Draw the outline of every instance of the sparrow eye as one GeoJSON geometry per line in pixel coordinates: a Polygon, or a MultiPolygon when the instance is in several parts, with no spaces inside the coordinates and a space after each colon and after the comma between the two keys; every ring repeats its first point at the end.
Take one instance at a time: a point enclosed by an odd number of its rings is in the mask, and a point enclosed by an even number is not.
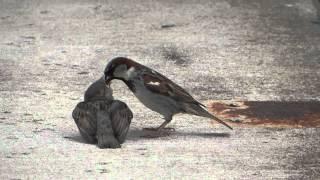
{"type": "Polygon", "coordinates": [[[106,68],[104,72],[107,76],[108,75],[112,74],[113,69],[114,71],[114,66],[116,65],[113,64],[109,64],[106,68]]]}

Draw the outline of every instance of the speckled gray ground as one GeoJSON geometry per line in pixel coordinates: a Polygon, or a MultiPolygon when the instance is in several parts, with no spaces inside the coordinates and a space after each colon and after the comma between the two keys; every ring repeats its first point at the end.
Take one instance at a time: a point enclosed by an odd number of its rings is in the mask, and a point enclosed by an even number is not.
{"type": "Polygon", "coordinates": [[[257,127],[243,128],[237,127],[232,131],[218,125],[212,126],[209,120],[187,115],[178,115],[170,126],[176,128],[176,132],[168,137],[149,139],[141,137],[143,127],[159,125],[162,121],[158,115],[144,108],[121,82],[114,82],[113,87],[117,98],[126,102],[135,113],[128,139],[121,150],[102,150],[93,145],[84,144],[71,117],[71,111],[80,100],[86,87],[100,76],[109,59],[116,56],[126,56],[158,70],[184,87],[199,100],[205,103],[210,100],[290,100],[299,101],[320,100],[320,26],[316,20],[316,12],[310,0],[271,0],[261,1],[251,0],[181,1],[177,0],[149,1],[136,0],[132,1],[72,0],[38,1],[0,0],[0,165],[0,179],[34,179],[67,178],[84,179],[90,178],[161,179],[175,178],[198,179],[316,179],[320,176],[320,132],[318,128],[298,129],[280,129],[257,127]]]}

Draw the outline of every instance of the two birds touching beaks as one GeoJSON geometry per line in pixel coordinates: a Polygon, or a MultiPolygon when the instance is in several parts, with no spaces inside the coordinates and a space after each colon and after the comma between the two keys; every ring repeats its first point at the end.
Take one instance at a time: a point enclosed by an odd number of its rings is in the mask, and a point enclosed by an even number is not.
{"type": "Polygon", "coordinates": [[[115,78],[124,82],[139,100],[142,103],[148,108],[162,115],[165,121],[157,128],[149,128],[149,130],[154,130],[160,132],[168,124],[169,124],[175,114],[184,113],[213,119],[232,130],[232,127],[208,112],[205,108],[205,106],[193,98],[187,91],[163,75],[156,71],[125,57],[117,57],[110,61],[104,71],[105,81],[106,85],[110,86],[110,82],[115,78]]]}

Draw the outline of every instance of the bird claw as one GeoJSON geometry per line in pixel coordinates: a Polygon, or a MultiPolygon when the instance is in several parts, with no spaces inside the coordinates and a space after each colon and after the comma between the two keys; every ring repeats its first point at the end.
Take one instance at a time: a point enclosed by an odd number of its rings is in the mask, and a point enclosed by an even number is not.
{"type": "Polygon", "coordinates": [[[149,138],[156,138],[169,136],[172,133],[170,132],[174,132],[176,130],[173,128],[164,128],[160,129],[156,128],[144,128],[143,130],[150,132],[148,133],[147,133],[140,137],[149,138]]]}

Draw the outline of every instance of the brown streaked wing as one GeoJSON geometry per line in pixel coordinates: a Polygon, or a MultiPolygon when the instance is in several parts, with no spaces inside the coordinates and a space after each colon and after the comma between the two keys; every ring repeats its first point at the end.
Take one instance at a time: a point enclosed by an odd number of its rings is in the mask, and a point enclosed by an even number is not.
{"type": "Polygon", "coordinates": [[[110,107],[112,121],[112,125],[114,132],[115,136],[121,144],[122,143],[124,142],[129,129],[131,122],[132,117],[133,119],[133,114],[129,108],[128,109],[127,105],[119,101],[115,101],[112,105],[111,109],[110,107]]]}
{"type": "Polygon", "coordinates": [[[143,78],[145,87],[151,91],[155,93],[160,94],[166,96],[170,96],[168,92],[169,92],[169,89],[165,81],[162,80],[164,79],[160,79],[155,76],[148,74],[143,74],[143,78]],[[157,85],[155,85],[151,83],[160,83],[157,85]]]}
{"type": "Polygon", "coordinates": [[[197,101],[186,91],[183,88],[176,84],[172,81],[161,74],[155,71],[151,70],[153,74],[144,74],[143,77],[145,87],[147,87],[150,91],[166,96],[170,96],[177,101],[182,102],[196,104],[205,107],[205,106],[197,101]],[[156,85],[150,84],[150,82],[156,83],[156,82],[160,84],[156,85]]]}

